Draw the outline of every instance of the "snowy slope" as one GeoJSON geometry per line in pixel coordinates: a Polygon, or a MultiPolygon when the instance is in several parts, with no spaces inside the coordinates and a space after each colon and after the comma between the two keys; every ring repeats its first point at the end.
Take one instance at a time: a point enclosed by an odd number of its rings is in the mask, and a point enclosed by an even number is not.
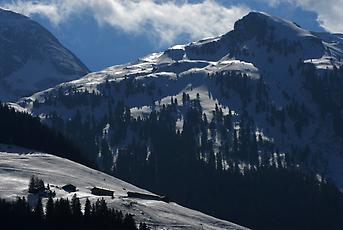
{"type": "Polygon", "coordinates": [[[1,51],[0,60],[0,100],[13,100],[51,87],[63,82],[79,78],[89,72],[86,66],[73,54],[59,43],[59,42],[53,35],[40,25],[31,19],[19,14],[13,12],[0,9],[0,47],[1,51]]]}
{"type": "MultiPolygon", "coordinates": [[[[170,103],[170,97],[176,98],[182,107],[182,94],[187,92],[193,100],[199,95],[199,99],[204,113],[211,119],[216,104],[223,109],[224,116],[231,110],[235,114],[234,118],[237,123],[242,113],[247,112],[253,119],[256,131],[275,144],[280,152],[291,152],[293,146],[301,148],[308,145],[313,154],[309,158],[307,163],[316,170],[332,179],[338,186],[343,187],[343,155],[343,147],[339,142],[333,130],[330,116],[325,121],[319,116],[321,112],[308,91],[304,89],[304,78],[299,67],[308,64],[313,64],[316,71],[324,76],[334,69],[343,65],[343,45],[342,36],[311,32],[301,28],[294,23],[262,13],[252,12],[235,23],[234,30],[218,37],[205,39],[184,45],[176,45],[163,52],[152,54],[142,58],[135,62],[111,67],[99,72],[91,73],[80,79],[71,81],[22,99],[17,103],[33,114],[44,119],[49,123],[48,115],[56,114],[66,121],[74,116],[78,110],[84,115],[83,120],[88,116],[93,116],[97,121],[105,117],[110,109],[108,104],[121,100],[131,108],[131,112],[134,117],[146,116],[152,111],[161,109],[162,105],[170,103]],[[286,117],[284,122],[287,129],[282,131],[279,126],[272,125],[269,119],[271,115],[270,111],[255,112],[257,100],[254,89],[260,81],[264,84],[268,96],[266,100],[268,107],[280,111],[285,110],[296,102],[299,106],[304,106],[309,115],[309,121],[303,131],[301,136],[297,134],[294,118],[286,117]],[[251,100],[245,103],[237,89],[223,89],[216,82],[217,75],[226,76],[230,81],[232,73],[245,79],[249,87],[248,91],[253,93],[251,100]],[[85,91],[95,93],[101,96],[100,103],[95,108],[89,104],[82,104],[66,105],[65,101],[75,93],[85,91]],[[130,80],[134,80],[144,90],[132,93],[125,93],[125,88],[130,80]]],[[[177,128],[182,130],[183,116],[183,110],[179,110],[177,128]]],[[[113,145],[113,150],[119,147],[113,145]]]]}
{"type": "Polygon", "coordinates": [[[71,198],[75,193],[68,193],[56,187],[60,187],[68,183],[75,185],[80,190],[76,193],[83,203],[87,197],[93,202],[102,197],[91,195],[89,189],[94,186],[106,188],[113,190],[115,195],[113,199],[109,197],[104,197],[109,206],[127,213],[134,214],[137,221],[143,221],[155,229],[241,229],[247,229],[237,225],[208,216],[204,214],[181,206],[175,203],[166,203],[161,201],[127,198],[127,191],[151,194],[149,192],[136,187],[125,182],[100,172],[62,158],[51,155],[23,149],[16,147],[11,147],[0,145],[0,197],[3,198],[13,199],[17,196],[26,196],[29,179],[33,174],[43,179],[56,193],[58,197],[71,198]]]}

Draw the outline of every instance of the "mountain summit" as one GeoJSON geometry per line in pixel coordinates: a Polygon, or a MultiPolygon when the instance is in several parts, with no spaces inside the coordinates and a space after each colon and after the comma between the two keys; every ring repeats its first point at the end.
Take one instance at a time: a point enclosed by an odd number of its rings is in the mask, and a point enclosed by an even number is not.
{"type": "Polygon", "coordinates": [[[277,17],[274,17],[264,13],[256,12],[252,12],[236,22],[234,26],[234,30],[241,33],[246,34],[247,38],[251,38],[256,36],[258,37],[262,37],[271,33],[273,33],[281,39],[297,40],[301,37],[315,37],[308,31],[303,29],[295,23],[284,20],[277,17]]]}
{"type": "Polygon", "coordinates": [[[77,57],[64,47],[60,43],[52,34],[36,22],[25,16],[6,10],[0,9],[0,47],[1,51],[0,60],[0,100],[11,100],[43,90],[63,82],[76,79],[88,73],[88,69],[77,57]]]}

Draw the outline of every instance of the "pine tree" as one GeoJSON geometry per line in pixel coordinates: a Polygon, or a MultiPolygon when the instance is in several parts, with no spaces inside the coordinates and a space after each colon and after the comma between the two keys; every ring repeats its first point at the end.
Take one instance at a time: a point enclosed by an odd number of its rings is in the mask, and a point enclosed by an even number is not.
{"type": "Polygon", "coordinates": [[[239,147],[239,146],[237,134],[237,130],[235,129],[234,128],[233,139],[233,149],[232,147],[233,154],[236,158],[238,153],[239,147]]]}
{"type": "Polygon", "coordinates": [[[35,184],[36,178],[33,174],[30,179],[28,192],[31,193],[35,193],[36,191],[35,184]]]}
{"type": "Polygon", "coordinates": [[[257,145],[256,135],[254,134],[252,134],[251,151],[250,149],[251,154],[250,152],[251,156],[250,159],[251,163],[257,165],[259,161],[258,144],[257,145]]]}
{"type": "Polygon", "coordinates": [[[113,157],[112,153],[109,148],[107,141],[104,139],[102,139],[101,146],[101,154],[104,170],[105,172],[110,173],[112,170],[113,161],[113,157]]]}
{"type": "Polygon", "coordinates": [[[136,229],[136,225],[132,215],[128,214],[126,214],[124,218],[124,221],[123,222],[125,227],[127,227],[124,229],[130,230],[134,230],[136,229]]]}
{"type": "Polygon", "coordinates": [[[108,210],[106,202],[104,198],[102,198],[99,202],[95,203],[98,205],[98,209],[97,212],[98,210],[100,214],[104,216],[104,214],[105,216],[108,210]]]}
{"type": "Polygon", "coordinates": [[[223,168],[223,159],[221,151],[220,153],[219,151],[216,155],[216,168],[218,172],[222,172],[223,168]]]}
{"type": "Polygon", "coordinates": [[[79,198],[74,194],[71,201],[71,209],[73,217],[76,220],[80,220],[82,216],[81,206],[79,198]]]}
{"type": "Polygon", "coordinates": [[[212,141],[211,143],[208,156],[208,163],[211,170],[215,170],[216,166],[216,159],[215,154],[213,148],[213,146],[212,141]]]}
{"type": "Polygon", "coordinates": [[[46,220],[51,222],[53,220],[54,214],[54,202],[52,197],[50,196],[47,202],[46,207],[46,220]]]}
{"type": "Polygon", "coordinates": [[[42,220],[44,217],[44,213],[43,209],[42,200],[39,198],[35,208],[34,211],[34,216],[40,220],[42,220]]]}
{"type": "Polygon", "coordinates": [[[38,179],[37,177],[37,181],[36,184],[37,182],[36,186],[38,191],[44,191],[45,189],[45,185],[43,180],[42,179],[38,179]]]}
{"type": "Polygon", "coordinates": [[[87,198],[85,203],[84,214],[85,219],[88,219],[90,217],[91,213],[91,204],[89,199],[87,198]]]}

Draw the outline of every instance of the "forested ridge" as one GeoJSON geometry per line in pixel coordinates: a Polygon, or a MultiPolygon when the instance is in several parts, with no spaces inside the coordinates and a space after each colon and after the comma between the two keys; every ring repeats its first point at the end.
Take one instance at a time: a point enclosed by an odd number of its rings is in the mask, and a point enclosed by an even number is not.
{"type": "Polygon", "coordinates": [[[0,143],[11,145],[15,145],[52,154],[90,166],[95,167],[95,164],[85,157],[85,156],[77,146],[68,138],[59,132],[41,123],[40,119],[33,117],[29,114],[16,111],[12,108],[8,107],[6,104],[0,103],[0,143]]]}
{"type": "MultiPolygon", "coordinates": [[[[95,147],[100,149],[101,155],[97,162],[104,171],[131,183],[160,194],[167,195],[171,200],[206,213],[256,229],[322,229],[340,229],[343,225],[341,218],[343,212],[342,193],[324,177],[313,172],[303,170],[302,157],[306,155],[308,150],[295,148],[289,153],[279,153],[272,142],[263,138],[261,134],[256,134],[252,117],[246,112],[240,118],[238,131],[235,126],[233,111],[226,115],[217,107],[213,112],[213,118],[209,120],[203,112],[199,102],[199,94],[195,99],[184,93],[182,105],[175,99],[171,97],[171,104],[163,105],[161,111],[154,111],[146,118],[133,118],[128,107],[122,102],[118,102],[104,120],[83,123],[79,112],[71,121],[54,127],[64,127],[66,135],[72,130],[78,130],[78,135],[86,137],[91,134],[96,135],[98,127],[103,127],[107,123],[115,132],[109,133],[107,138],[103,136],[97,139],[95,147]],[[111,146],[115,146],[129,138],[128,146],[118,149],[115,164],[111,164],[114,160],[111,146]],[[184,110],[184,122],[181,130],[176,129],[177,110],[184,110]],[[221,140],[218,147],[216,139],[221,140]]],[[[293,106],[288,109],[290,114],[298,114],[301,107],[293,106]]],[[[57,124],[62,121],[52,115],[52,123],[57,124]]],[[[298,125],[300,130],[304,123],[300,120],[298,125]]],[[[279,120],[277,112],[273,120],[279,120]]],[[[298,115],[293,119],[302,119],[298,115]]]]}

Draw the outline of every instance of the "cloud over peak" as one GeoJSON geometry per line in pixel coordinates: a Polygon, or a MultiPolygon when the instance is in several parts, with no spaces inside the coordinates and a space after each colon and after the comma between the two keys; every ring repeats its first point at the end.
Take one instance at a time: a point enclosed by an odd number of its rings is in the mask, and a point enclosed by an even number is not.
{"type": "Polygon", "coordinates": [[[245,6],[234,6],[226,7],[213,0],[205,0],[195,3],[191,3],[187,1],[167,0],[163,1],[149,0],[46,0],[14,0],[9,3],[0,5],[2,7],[29,16],[36,14],[46,17],[49,21],[55,25],[68,21],[71,17],[79,15],[84,12],[90,13],[100,25],[107,25],[128,33],[146,33],[150,34],[156,39],[162,43],[172,44],[179,36],[185,35],[192,39],[198,39],[213,36],[227,32],[233,28],[234,22],[249,12],[249,8],[245,6]]]}
{"type": "Polygon", "coordinates": [[[338,32],[343,33],[343,15],[342,11],[343,5],[343,0],[285,0],[258,0],[260,1],[264,1],[270,5],[274,7],[278,7],[282,3],[292,4],[294,6],[299,7],[305,10],[315,12],[317,15],[317,21],[322,27],[328,31],[333,33],[338,32]]]}

